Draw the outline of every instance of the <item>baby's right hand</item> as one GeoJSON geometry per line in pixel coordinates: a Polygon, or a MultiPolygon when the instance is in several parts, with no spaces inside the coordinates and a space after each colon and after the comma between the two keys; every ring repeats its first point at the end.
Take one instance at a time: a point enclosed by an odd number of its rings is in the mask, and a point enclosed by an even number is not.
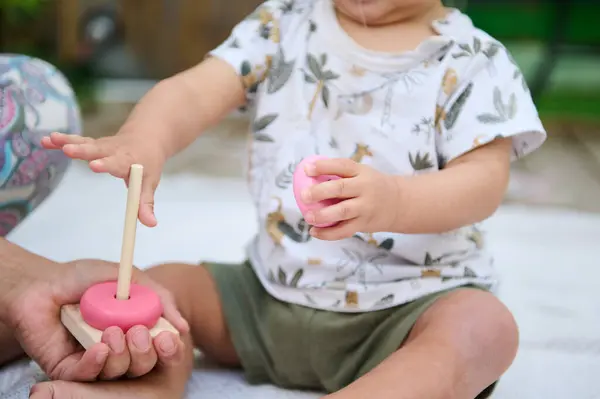
{"type": "Polygon", "coordinates": [[[97,173],[108,173],[118,178],[124,179],[127,185],[131,164],[141,164],[144,168],[144,175],[142,187],[139,215],[140,222],[149,227],[154,227],[157,223],[154,211],[154,193],[158,185],[166,157],[159,146],[129,135],[118,135],[97,139],[59,133],[53,133],[49,136],[43,138],[41,143],[44,148],[52,150],[62,150],[69,158],[87,161],[91,170],[97,173]]]}

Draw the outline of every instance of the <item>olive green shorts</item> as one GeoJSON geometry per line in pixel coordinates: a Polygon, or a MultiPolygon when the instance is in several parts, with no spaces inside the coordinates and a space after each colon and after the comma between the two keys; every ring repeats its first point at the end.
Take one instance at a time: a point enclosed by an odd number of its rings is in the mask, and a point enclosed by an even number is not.
{"type": "Polygon", "coordinates": [[[371,370],[397,350],[408,336],[417,319],[439,298],[449,292],[433,294],[404,305],[385,310],[362,313],[339,313],[319,310],[279,301],[268,294],[256,276],[249,263],[239,265],[208,264],[207,268],[213,277],[217,286],[231,337],[249,384],[262,384],[271,383],[284,388],[293,389],[324,390],[328,392],[337,392],[371,370]]]}

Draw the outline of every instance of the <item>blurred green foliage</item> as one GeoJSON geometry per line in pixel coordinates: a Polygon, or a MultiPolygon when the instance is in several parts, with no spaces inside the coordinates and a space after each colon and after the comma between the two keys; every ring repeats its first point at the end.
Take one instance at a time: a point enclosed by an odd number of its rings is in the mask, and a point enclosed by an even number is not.
{"type": "MultiPolygon", "coordinates": [[[[0,52],[6,52],[26,55],[42,59],[53,64],[67,77],[74,88],[83,109],[91,109],[95,106],[94,85],[94,77],[90,66],[86,63],[66,64],[58,59],[55,46],[50,46],[46,43],[41,43],[33,38],[26,40],[11,40],[11,37],[3,36],[0,28],[0,52]]],[[[52,4],[52,0],[0,0],[0,25],[9,28],[3,32],[10,31],[11,27],[18,27],[23,24],[34,23],[41,18],[44,8],[52,4]]]]}
{"type": "Polygon", "coordinates": [[[11,24],[18,23],[24,19],[34,18],[48,0],[0,0],[0,9],[2,13],[2,22],[4,23],[11,24]]]}

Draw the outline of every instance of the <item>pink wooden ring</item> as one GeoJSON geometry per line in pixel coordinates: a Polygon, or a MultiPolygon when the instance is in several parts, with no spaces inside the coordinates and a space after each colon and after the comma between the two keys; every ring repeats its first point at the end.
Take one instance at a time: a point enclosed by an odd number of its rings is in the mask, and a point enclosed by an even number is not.
{"type": "Polygon", "coordinates": [[[80,303],[80,310],[83,318],[88,325],[101,331],[113,326],[119,327],[126,333],[132,326],[141,325],[150,329],[155,326],[162,314],[163,308],[159,297],[154,291],[144,286],[132,284],[130,290],[130,298],[126,300],[116,300],[117,282],[108,282],[91,286],[84,294],[80,303]]]}
{"type": "MultiPolygon", "coordinates": [[[[337,199],[332,199],[310,204],[306,204],[302,201],[301,196],[303,190],[317,184],[331,180],[339,179],[339,176],[329,175],[325,175],[314,177],[307,176],[305,172],[306,165],[313,163],[316,161],[327,159],[327,157],[316,155],[303,159],[297,166],[293,175],[293,188],[295,199],[302,215],[305,217],[309,211],[316,211],[341,202],[337,199]]],[[[335,225],[336,223],[331,224],[314,225],[316,227],[330,227],[335,225]]]]}

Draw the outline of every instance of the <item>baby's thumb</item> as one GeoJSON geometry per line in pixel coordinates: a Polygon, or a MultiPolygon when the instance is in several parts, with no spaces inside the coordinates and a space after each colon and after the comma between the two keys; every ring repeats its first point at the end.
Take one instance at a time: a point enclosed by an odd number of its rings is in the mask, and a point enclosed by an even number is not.
{"type": "Polygon", "coordinates": [[[147,181],[143,182],[140,200],[140,204],[139,215],[140,222],[148,227],[155,227],[157,224],[157,220],[154,211],[154,192],[157,184],[153,184],[147,181]]]}

